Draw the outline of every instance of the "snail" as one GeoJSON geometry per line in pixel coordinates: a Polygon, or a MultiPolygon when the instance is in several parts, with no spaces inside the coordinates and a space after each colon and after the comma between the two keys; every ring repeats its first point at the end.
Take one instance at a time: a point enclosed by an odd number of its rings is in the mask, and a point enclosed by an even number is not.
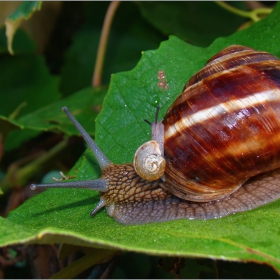
{"type": "Polygon", "coordinates": [[[111,162],[72,115],[66,107],[62,108],[79,131],[98,160],[102,173],[100,179],[75,182],[62,182],[51,184],[31,185],[31,189],[43,187],[89,188],[100,192],[100,201],[91,213],[93,217],[101,207],[106,207],[108,215],[123,224],[139,224],[180,219],[207,219],[223,217],[227,215],[253,209],[280,198],[280,62],[278,58],[266,52],[258,51],[251,48],[233,44],[221,51],[210,59],[204,67],[190,79],[179,96],[169,108],[162,121],[158,121],[158,110],[154,122],[150,124],[152,132],[152,140],[145,143],[137,149],[133,163],[118,165],[111,162]]]}

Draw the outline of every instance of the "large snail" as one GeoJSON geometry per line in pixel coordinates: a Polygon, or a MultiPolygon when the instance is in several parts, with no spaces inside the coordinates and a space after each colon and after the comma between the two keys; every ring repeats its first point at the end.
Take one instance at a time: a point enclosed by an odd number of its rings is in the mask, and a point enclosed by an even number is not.
{"type": "Polygon", "coordinates": [[[184,88],[182,93],[171,106],[162,121],[155,120],[152,124],[152,140],[142,145],[136,152],[134,163],[119,165],[111,163],[86,132],[65,107],[63,109],[81,134],[95,155],[102,170],[101,179],[76,182],[64,182],[51,184],[31,185],[32,190],[38,187],[52,187],[87,188],[100,191],[100,202],[91,213],[91,217],[101,208],[105,206],[109,215],[119,222],[125,224],[134,224],[181,219],[207,219],[221,217],[234,213],[252,209],[280,198],[280,59],[266,52],[256,51],[248,47],[233,45],[226,48],[210,59],[203,69],[194,75],[184,88]]]}

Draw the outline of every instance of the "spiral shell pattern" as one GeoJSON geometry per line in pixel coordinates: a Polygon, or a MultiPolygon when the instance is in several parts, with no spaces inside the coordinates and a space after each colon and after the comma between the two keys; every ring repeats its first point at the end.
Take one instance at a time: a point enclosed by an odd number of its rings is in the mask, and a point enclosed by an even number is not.
{"type": "Polygon", "coordinates": [[[152,140],[145,143],[138,148],[135,153],[134,158],[133,164],[136,172],[140,177],[149,181],[153,181],[158,179],[162,177],[164,173],[166,165],[166,163],[165,159],[161,154],[161,150],[159,145],[156,140],[152,140]]]}
{"type": "Polygon", "coordinates": [[[278,58],[268,53],[254,50],[243,46],[234,45],[228,47],[210,59],[203,69],[194,75],[184,88],[182,93],[170,107],[163,121],[165,128],[164,154],[167,162],[165,176],[166,183],[170,191],[177,196],[191,201],[208,201],[221,198],[235,191],[247,180],[256,175],[280,167],[280,62],[278,58]]]}

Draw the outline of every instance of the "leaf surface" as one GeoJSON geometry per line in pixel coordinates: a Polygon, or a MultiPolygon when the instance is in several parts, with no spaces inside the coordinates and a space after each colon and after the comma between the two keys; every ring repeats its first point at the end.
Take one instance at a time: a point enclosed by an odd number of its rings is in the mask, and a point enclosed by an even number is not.
{"type": "Polygon", "coordinates": [[[53,131],[55,132],[60,131],[67,135],[75,135],[79,134],[67,116],[61,109],[63,106],[67,106],[69,110],[73,113],[78,120],[82,123],[89,134],[94,135],[95,133],[95,120],[100,109],[99,107],[102,103],[104,97],[107,92],[107,87],[103,87],[95,88],[89,87],[81,90],[72,95],[54,102],[20,118],[18,122],[26,128],[41,131],[53,131]]]}

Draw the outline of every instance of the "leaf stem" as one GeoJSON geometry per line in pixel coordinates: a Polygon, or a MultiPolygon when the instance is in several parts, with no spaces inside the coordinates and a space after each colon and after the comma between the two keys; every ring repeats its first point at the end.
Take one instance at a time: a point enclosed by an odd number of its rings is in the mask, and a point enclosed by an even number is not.
{"type": "Polygon", "coordinates": [[[102,30],[99,44],[98,48],[96,61],[94,71],[92,82],[92,86],[94,87],[102,85],[101,84],[102,72],[103,68],[104,58],[107,44],[110,30],[112,21],[114,17],[117,8],[121,2],[119,1],[112,1],[109,6],[106,13],[104,21],[102,30]]]}
{"type": "Polygon", "coordinates": [[[0,163],[4,153],[4,148],[6,137],[7,135],[4,133],[0,133],[0,163]]]}
{"type": "Polygon", "coordinates": [[[57,144],[57,145],[47,152],[43,154],[39,154],[37,158],[30,163],[22,167],[20,166],[26,161],[34,158],[34,156],[30,156],[30,158],[23,159],[18,162],[11,165],[8,170],[5,177],[1,182],[0,187],[5,194],[11,187],[20,187],[25,185],[31,177],[35,175],[41,168],[45,164],[48,162],[60,152],[67,147],[70,138],[66,138],[57,144]]]}
{"type": "Polygon", "coordinates": [[[22,109],[27,106],[27,102],[22,102],[22,103],[18,105],[18,106],[9,116],[10,119],[16,119],[22,109]]]}
{"type": "Polygon", "coordinates": [[[272,11],[272,9],[270,8],[258,8],[251,11],[244,11],[234,7],[223,1],[215,1],[215,3],[226,10],[242,17],[249,18],[254,22],[258,22],[260,20],[266,15],[270,14],[272,11]]]}
{"type": "Polygon", "coordinates": [[[68,279],[76,277],[78,275],[90,267],[94,265],[103,263],[107,262],[112,259],[115,255],[119,253],[120,252],[115,250],[101,249],[97,249],[97,248],[93,250],[93,251],[86,254],[82,257],[70,264],[66,267],[50,277],[50,279],[68,279]]]}

